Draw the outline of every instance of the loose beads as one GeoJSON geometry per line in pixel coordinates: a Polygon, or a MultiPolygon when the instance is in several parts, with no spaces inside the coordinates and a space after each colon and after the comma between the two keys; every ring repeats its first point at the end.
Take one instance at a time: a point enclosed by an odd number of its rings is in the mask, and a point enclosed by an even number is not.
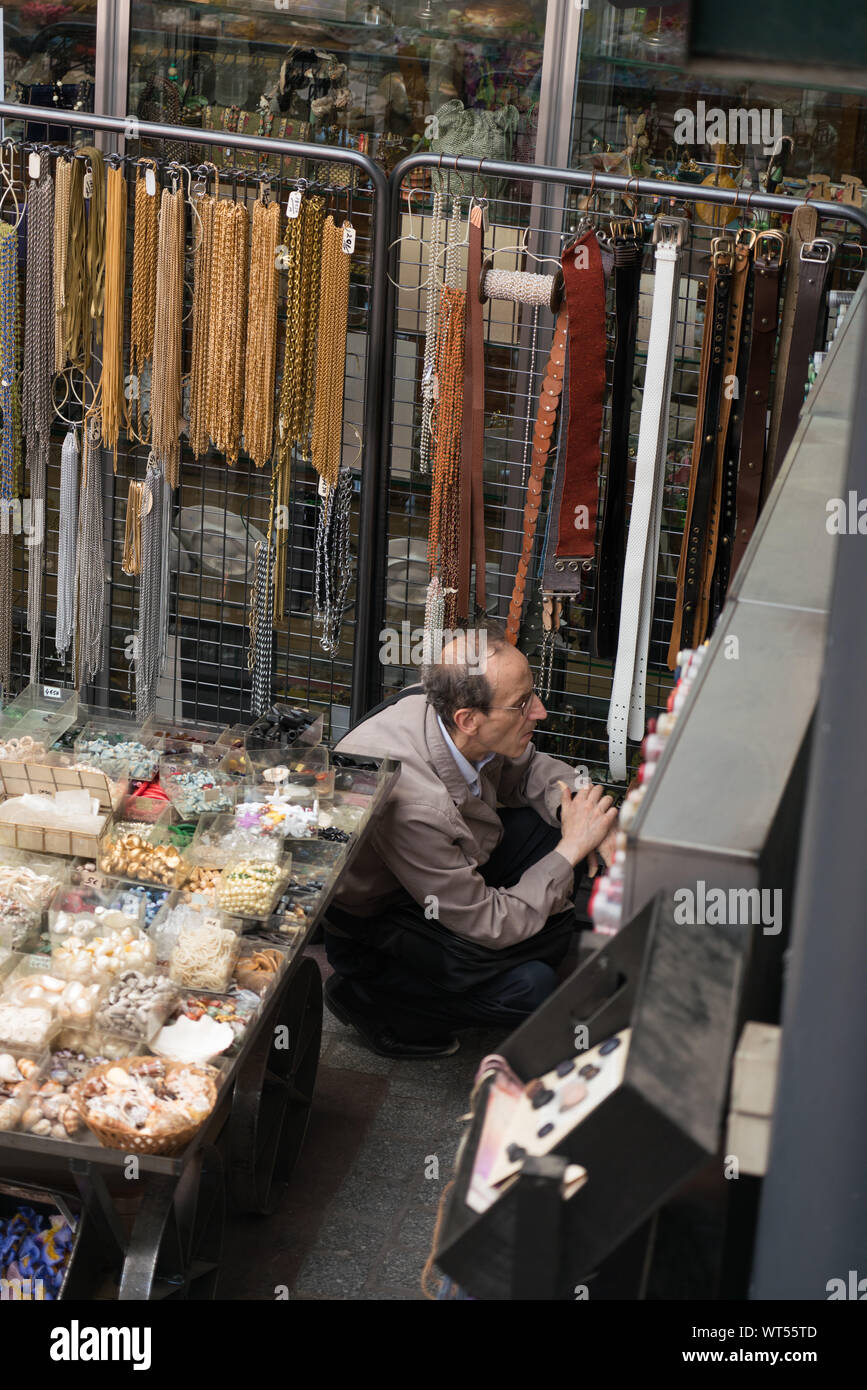
{"type": "Polygon", "coordinates": [[[250,860],[243,860],[223,871],[217,893],[218,906],[231,915],[245,917],[268,917],[273,903],[275,891],[280,882],[281,870],[276,864],[250,860]]]}

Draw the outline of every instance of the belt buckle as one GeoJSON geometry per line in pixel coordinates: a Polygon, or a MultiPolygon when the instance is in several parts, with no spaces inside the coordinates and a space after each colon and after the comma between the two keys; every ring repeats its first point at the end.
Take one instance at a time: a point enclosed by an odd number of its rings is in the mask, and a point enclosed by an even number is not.
{"type": "Polygon", "coordinates": [[[737,243],[733,236],[727,234],[713,238],[711,242],[711,258],[714,266],[722,266],[724,258],[728,258],[729,267],[734,259],[734,251],[737,243]]]}
{"type": "Polygon", "coordinates": [[[670,245],[676,247],[682,246],[685,240],[688,223],[686,218],[670,215],[662,215],[654,220],[652,235],[652,243],[670,245]]]}
{"type": "Polygon", "coordinates": [[[757,231],[753,228],[742,227],[738,230],[736,238],[736,244],[752,251],[755,246],[758,236],[757,231]]]}
{"type": "Polygon", "coordinates": [[[754,246],[754,253],[756,259],[765,254],[770,261],[776,260],[777,265],[782,265],[783,257],[787,239],[785,234],[777,230],[762,230],[757,234],[754,246]],[[762,253],[761,248],[766,242],[777,248],[776,253],[772,250],[768,253],[762,253]]]}
{"type": "Polygon", "coordinates": [[[811,242],[803,243],[800,249],[800,260],[813,261],[827,264],[832,260],[835,253],[834,243],[826,238],[816,238],[811,242]],[[813,254],[818,250],[820,254],[813,254]]]}

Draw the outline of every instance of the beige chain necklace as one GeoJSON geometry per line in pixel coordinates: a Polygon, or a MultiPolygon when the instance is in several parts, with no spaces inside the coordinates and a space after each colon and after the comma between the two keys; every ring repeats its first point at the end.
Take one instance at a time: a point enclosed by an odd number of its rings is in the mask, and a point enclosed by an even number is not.
{"type": "Polygon", "coordinates": [[[257,467],[263,467],[272,455],[274,425],[274,390],[276,363],[277,317],[277,280],[276,251],[279,235],[280,205],[258,198],[253,207],[250,296],[246,356],[246,377],[244,395],[243,429],[245,448],[257,467]]]}
{"type": "Polygon", "coordinates": [[[316,387],[313,422],[312,449],[312,465],[330,488],[334,488],[338,480],[342,450],[342,430],[348,308],[351,257],[342,250],[344,228],[338,228],[330,215],[326,220],[323,229],[316,365],[316,387]]]}

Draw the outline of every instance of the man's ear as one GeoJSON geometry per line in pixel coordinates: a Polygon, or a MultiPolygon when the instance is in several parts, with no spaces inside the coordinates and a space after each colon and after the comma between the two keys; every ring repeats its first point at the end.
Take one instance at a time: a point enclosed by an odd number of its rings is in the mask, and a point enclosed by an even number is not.
{"type": "Polygon", "coordinates": [[[479,719],[479,711],[471,708],[464,708],[456,711],[453,716],[454,723],[461,734],[472,737],[476,735],[479,719]]]}

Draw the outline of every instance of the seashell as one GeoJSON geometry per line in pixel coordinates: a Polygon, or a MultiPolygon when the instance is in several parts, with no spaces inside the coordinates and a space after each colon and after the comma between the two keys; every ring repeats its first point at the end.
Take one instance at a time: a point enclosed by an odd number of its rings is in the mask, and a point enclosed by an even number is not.
{"type": "Polygon", "coordinates": [[[56,1080],[50,1080],[43,1083],[38,1089],[37,1094],[41,1096],[56,1096],[63,1093],[63,1086],[56,1080]]]}
{"type": "Polygon", "coordinates": [[[11,1082],[20,1080],[22,1075],[17,1066],[14,1057],[9,1053],[0,1054],[0,1081],[4,1081],[11,1082]]]}
{"type": "Polygon", "coordinates": [[[18,1069],[20,1074],[23,1078],[28,1079],[35,1075],[39,1069],[38,1065],[35,1061],[25,1058],[18,1060],[18,1069]]]}
{"type": "Polygon", "coordinates": [[[109,1085],[126,1088],[130,1083],[130,1077],[127,1071],[118,1067],[113,1067],[105,1074],[105,1080],[109,1085]]]}
{"type": "Polygon", "coordinates": [[[50,1135],[52,1128],[51,1121],[43,1117],[33,1125],[31,1132],[37,1135],[50,1135]]]}
{"type": "Polygon", "coordinates": [[[26,1130],[30,1130],[42,1117],[40,1107],[31,1105],[25,1111],[21,1119],[21,1126],[26,1130]]]}

